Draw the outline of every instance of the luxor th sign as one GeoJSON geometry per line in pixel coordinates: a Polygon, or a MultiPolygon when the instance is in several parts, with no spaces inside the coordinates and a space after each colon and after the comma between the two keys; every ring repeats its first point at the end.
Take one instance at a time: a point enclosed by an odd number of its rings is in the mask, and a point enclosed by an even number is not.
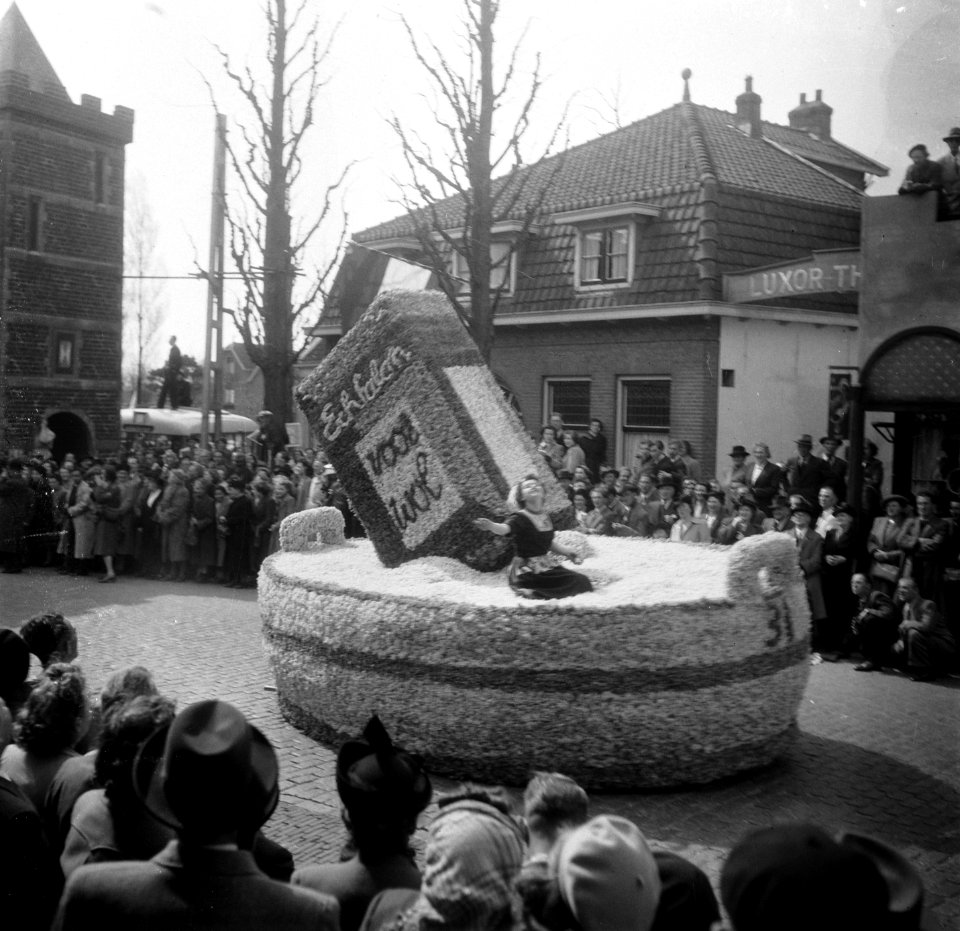
{"type": "Polygon", "coordinates": [[[812,252],[811,257],[754,269],[744,272],[724,275],[724,300],[734,304],[779,299],[787,297],[826,293],[859,292],[861,281],[860,253],[856,250],[824,250],[812,252]]]}

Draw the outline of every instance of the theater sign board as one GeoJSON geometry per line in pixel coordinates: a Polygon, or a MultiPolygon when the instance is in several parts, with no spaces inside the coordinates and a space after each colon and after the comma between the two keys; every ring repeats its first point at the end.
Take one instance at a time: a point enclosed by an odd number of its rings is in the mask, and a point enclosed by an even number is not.
{"type": "Polygon", "coordinates": [[[754,269],[743,273],[724,274],[724,300],[733,303],[741,303],[780,299],[797,296],[831,293],[859,292],[861,279],[861,259],[859,250],[824,250],[812,252],[811,257],[754,269]]]}

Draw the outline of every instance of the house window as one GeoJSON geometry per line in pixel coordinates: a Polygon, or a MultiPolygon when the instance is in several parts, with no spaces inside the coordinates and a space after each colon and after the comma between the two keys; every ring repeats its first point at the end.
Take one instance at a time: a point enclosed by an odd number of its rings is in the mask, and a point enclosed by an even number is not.
{"type": "Polygon", "coordinates": [[[226,374],[230,376],[234,376],[236,371],[236,359],[231,355],[226,358],[226,374]]]}
{"type": "Polygon", "coordinates": [[[647,440],[664,439],[670,434],[670,404],[671,382],[669,377],[630,378],[619,379],[618,412],[618,459],[620,463],[632,465],[641,444],[647,440]]]}
{"type": "Polygon", "coordinates": [[[547,379],[545,383],[544,409],[542,423],[547,424],[552,413],[557,413],[562,417],[564,426],[578,431],[588,430],[591,413],[591,380],[584,378],[577,379],[547,379]]]}
{"type": "Polygon", "coordinates": [[[731,369],[721,369],[721,387],[735,387],[735,370],[731,369]]]}
{"type": "MultiPolygon", "coordinates": [[[[490,275],[490,290],[494,291],[502,288],[503,292],[509,294],[513,292],[514,288],[515,253],[512,249],[511,242],[493,241],[490,245],[491,266],[490,275]]],[[[463,255],[455,251],[453,255],[451,272],[456,281],[458,292],[463,293],[470,293],[470,273],[468,264],[463,255]]]]}
{"type": "Polygon", "coordinates": [[[670,380],[666,378],[651,378],[649,379],[623,379],[621,383],[623,415],[623,427],[628,430],[662,431],[669,432],[670,426],[670,380]]]}
{"type": "Polygon", "coordinates": [[[56,335],[55,345],[54,370],[55,374],[73,374],[75,367],[75,358],[76,338],[75,334],[65,334],[61,333],[56,335]]]}
{"type": "Polygon", "coordinates": [[[42,203],[42,199],[38,196],[30,196],[28,204],[28,210],[26,235],[27,249],[30,251],[40,251],[41,245],[42,203]]]}
{"type": "Polygon", "coordinates": [[[631,228],[628,223],[620,226],[608,227],[602,229],[585,231],[581,234],[580,249],[580,281],[583,285],[618,283],[627,282],[629,277],[631,228]]]}
{"type": "Polygon", "coordinates": [[[236,403],[236,390],[232,388],[224,389],[224,406],[234,407],[236,403]]]}

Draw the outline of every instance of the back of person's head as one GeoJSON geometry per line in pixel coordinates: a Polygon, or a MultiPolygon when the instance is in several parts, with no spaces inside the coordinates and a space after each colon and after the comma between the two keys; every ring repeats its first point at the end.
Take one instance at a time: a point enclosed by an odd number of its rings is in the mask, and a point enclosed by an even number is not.
{"type": "Polygon", "coordinates": [[[6,703],[0,698],[0,753],[13,741],[13,717],[6,703]]]}
{"type": "Polygon", "coordinates": [[[521,917],[521,902],[513,885],[519,873],[524,853],[524,839],[521,827],[510,813],[505,798],[498,792],[467,786],[438,800],[438,813],[431,824],[426,849],[420,898],[414,907],[407,925],[412,927],[419,913],[435,928],[503,929],[516,927],[521,917]]]}
{"type": "Polygon", "coordinates": [[[120,706],[139,696],[151,696],[159,694],[151,673],[144,666],[136,665],[112,673],[106,681],[100,695],[100,708],[104,721],[114,707],[120,706]]]}
{"type": "Polygon", "coordinates": [[[52,756],[70,748],[80,739],[89,723],[85,678],[79,666],[66,663],[53,663],[46,669],[28,697],[17,718],[17,744],[25,750],[40,756],[52,756]]]}
{"type": "Polygon", "coordinates": [[[709,931],[715,922],[720,920],[720,912],[716,897],[706,874],[695,865],[677,854],[657,850],[653,855],[656,863],[661,884],[661,891],[652,931],[709,931]]]}
{"type": "Polygon", "coordinates": [[[77,633],[75,627],[58,612],[43,612],[33,616],[20,627],[20,634],[32,653],[36,655],[42,666],[46,667],[54,662],[70,663],[77,657],[77,633]]]}
{"type": "Polygon", "coordinates": [[[100,746],[96,757],[95,770],[98,783],[105,789],[107,797],[112,802],[127,803],[134,799],[132,774],[135,760],[142,744],[156,731],[168,728],[174,717],[175,705],[171,700],[159,695],[142,695],[131,698],[122,704],[113,706],[112,713],[105,716],[100,746]]]}
{"type": "MultiPolygon", "coordinates": [[[[551,873],[555,878],[560,897],[579,928],[585,931],[649,931],[653,924],[661,892],[661,885],[656,862],[644,836],[633,823],[623,817],[603,815],[595,818],[563,836],[550,855],[551,873]]],[[[547,915],[547,927],[557,931],[563,931],[571,925],[567,921],[559,926],[547,915]]]]}
{"type": "Polygon", "coordinates": [[[24,697],[22,694],[29,671],[30,661],[30,649],[20,634],[7,628],[0,628],[0,697],[7,705],[16,704],[24,697]]]}
{"type": "Polygon", "coordinates": [[[368,863],[385,856],[406,851],[419,814],[425,809],[432,795],[431,783],[420,758],[395,745],[379,718],[375,714],[368,722],[360,737],[346,741],[338,753],[336,776],[337,789],[346,814],[346,821],[361,860],[368,863]]]}
{"type": "Polygon", "coordinates": [[[874,930],[918,928],[923,888],[916,871],[894,851],[877,841],[871,847],[842,836],[838,842],[817,826],[806,824],[788,824],[757,830],[747,835],[733,848],[723,868],[720,885],[722,901],[736,931],[811,931],[847,931],[853,927],[874,930]],[[905,884],[913,892],[893,894],[893,885],[885,873],[913,874],[905,884]],[[882,849],[887,856],[883,867],[875,851],[882,849]]]}
{"type": "Polygon", "coordinates": [[[538,771],[533,773],[525,789],[523,799],[525,818],[533,831],[555,830],[562,826],[575,827],[587,822],[589,801],[586,791],[575,780],[563,774],[538,771]]]}
{"type": "Polygon", "coordinates": [[[228,703],[216,699],[193,703],[178,714],[168,728],[157,729],[143,744],[134,765],[134,789],[150,813],[189,842],[203,844],[250,839],[273,812],[279,799],[279,770],[276,755],[270,742],[259,730],[248,723],[240,711],[228,703]],[[161,761],[159,766],[151,765],[158,757],[161,761]]]}

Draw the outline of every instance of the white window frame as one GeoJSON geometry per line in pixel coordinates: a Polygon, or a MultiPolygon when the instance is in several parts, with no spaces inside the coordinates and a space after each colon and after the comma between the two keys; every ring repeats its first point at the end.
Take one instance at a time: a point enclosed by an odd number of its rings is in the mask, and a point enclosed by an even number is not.
{"type": "Polygon", "coordinates": [[[575,253],[575,289],[583,291],[621,289],[632,286],[634,281],[636,258],[637,225],[635,221],[629,220],[625,222],[613,222],[588,226],[578,230],[575,253]],[[585,252],[584,245],[586,237],[598,232],[612,231],[625,228],[627,235],[626,276],[623,280],[608,281],[589,279],[583,280],[583,264],[585,252]]]}
{"type": "Polygon", "coordinates": [[[666,427],[655,425],[640,425],[627,428],[625,424],[626,407],[625,400],[625,386],[632,382],[667,382],[671,389],[671,408],[672,406],[672,377],[668,375],[655,375],[636,374],[617,377],[616,396],[616,459],[620,464],[632,467],[636,448],[640,441],[660,439],[666,442],[671,435],[672,417],[666,427]]]}
{"type": "Polygon", "coordinates": [[[224,398],[224,404],[234,406],[236,405],[236,389],[232,388],[226,388],[223,390],[224,398]]]}
{"type": "MultiPolygon", "coordinates": [[[[498,239],[492,239],[490,243],[491,263],[489,290],[495,293],[500,285],[495,276],[503,275],[504,283],[501,293],[505,295],[513,295],[516,284],[516,266],[517,252],[513,241],[498,239]],[[506,270],[501,266],[504,254],[508,256],[506,270]],[[494,255],[495,250],[501,251],[499,256],[494,255]]],[[[454,248],[451,259],[451,274],[457,284],[458,294],[470,294],[470,271],[465,257],[454,248]]]]}
{"type": "MultiPolygon", "coordinates": [[[[555,384],[576,382],[589,384],[591,391],[591,405],[592,403],[592,378],[585,376],[549,376],[544,378],[542,398],[542,413],[541,426],[549,424],[550,416],[554,411],[552,403],[552,389],[555,384]]],[[[588,423],[582,426],[575,424],[565,424],[564,426],[571,426],[574,430],[583,432],[589,428],[589,419],[592,415],[592,411],[588,410],[588,423]]]]}

